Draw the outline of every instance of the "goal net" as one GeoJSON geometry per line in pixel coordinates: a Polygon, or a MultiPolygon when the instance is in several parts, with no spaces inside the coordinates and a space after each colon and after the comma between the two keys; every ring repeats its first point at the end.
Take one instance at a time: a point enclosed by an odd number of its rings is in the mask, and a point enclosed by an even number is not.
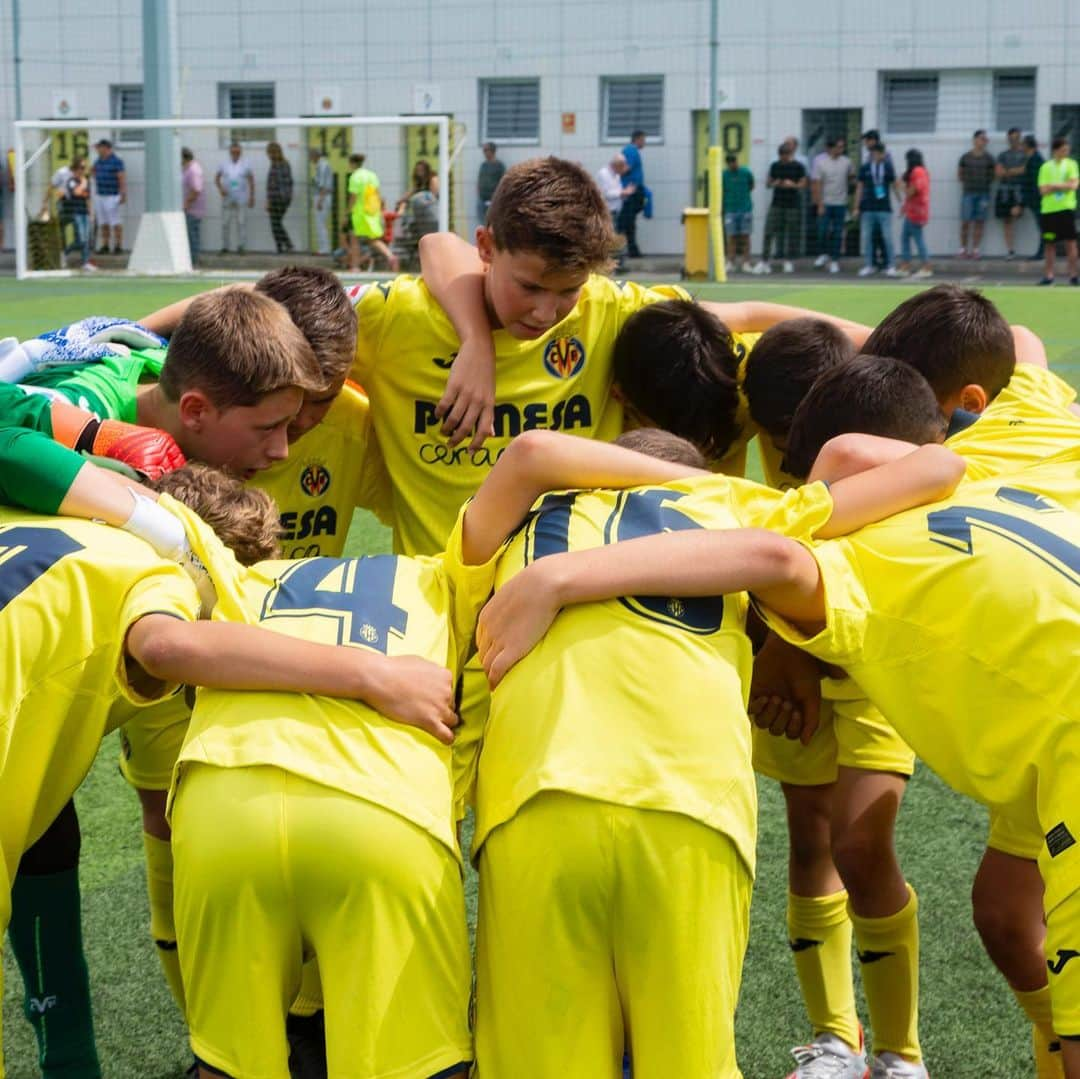
{"type": "Polygon", "coordinates": [[[69,275],[92,270],[139,275],[196,272],[220,277],[257,275],[288,261],[377,271],[385,268],[387,248],[405,269],[415,267],[418,238],[425,232],[463,226],[462,185],[454,169],[465,128],[446,115],[405,115],[389,117],[330,116],[239,119],[17,121],[14,153],[16,270],[19,278],[69,275]],[[381,202],[368,193],[363,236],[350,245],[349,177],[357,170],[356,155],[364,155],[363,167],[377,175],[381,202]],[[161,177],[150,142],[163,129],[173,140],[167,159],[174,175],[161,177]],[[192,197],[193,184],[182,182],[183,167],[194,164],[189,179],[201,172],[203,195],[192,197]],[[381,223],[385,247],[369,235],[381,223]],[[434,185],[424,185],[424,164],[436,178],[434,185]]]}

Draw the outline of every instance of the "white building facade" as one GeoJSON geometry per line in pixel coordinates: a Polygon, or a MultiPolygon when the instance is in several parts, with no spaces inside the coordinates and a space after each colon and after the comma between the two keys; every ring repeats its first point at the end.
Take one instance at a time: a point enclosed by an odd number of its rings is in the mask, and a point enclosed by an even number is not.
{"type": "MultiPolygon", "coordinates": [[[[653,196],[654,216],[639,223],[639,244],[646,254],[678,251],[682,248],[681,210],[703,200],[702,159],[709,104],[709,0],[624,0],[619,5],[580,0],[395,0],[394,4],[335,0],[175,0],[178,111],[184,118],[440,112],[453,116],[461,145],[454,176],[454,223],[460,232],[476,224],[476,176],[484,141],[494,141],[505,164],[548,153],[579,160],[593,172],[627,141],[632,127],[646,130],[645,177],[653,196]]],[[[763,181],[783,137],[799,137],[799,153],[813,159],[828,135],[877,128],[899,166],[908,147],[922,149],[932,182],[929,246],[936,254],[956,250],[960,201],[956,162],[978,127],[987,129],[996,156],[1011,125],[1036,135],[1045,154],[1052,134],[1067,132],[1080,144],[1080,11],[1063,0],[980,0],[962,5],[918,0],[766,0],[756,3],[720,1],[720,100],[723,140],[755,173],[755,251],[770,198],[763,181]]],[[[21,0],[21,86],[24,119],[72,119],[72,131],[81,131],[78,118],[141,118],[141,0],[103,0],[81,7],[68,0],[21,0]]],[[[398,135],[356,129],[346,148],[365,152],[381,178],[387,203],[403,193],[419,147],[398,135]]],[[[11,146],[15,79],[11,0],[0,0],[0,144],[11,146]]],[[[297,195],[286,224],[303,246],[307,240],[307,134],[295,128],[278,132],[297,178],[297,195]]],[[[272,249],[265,202],[265,133],[246,146],[259,186],[249,247],[272,249]]],[[[139,138],[116,140],[128,170],[133,215],[141,204],[143,153],[139,138]]],[[[226,152],[218,133],[202,132],[189,136],[210,180],[226,152]]],[[[211,190],[203,247],[218,246],[220,198],[211,190]]],[[[1003,253],[1002,228],[990,220],[984,252],[1003,253]]],[[[1035,248],[1035,227],[1028,214],[1018,246],[1035,248]]],[[[109,130],[89,130],[90,143],[109,130]]],[[[3,210],[10,226],[11,197],[3,210]]]]}

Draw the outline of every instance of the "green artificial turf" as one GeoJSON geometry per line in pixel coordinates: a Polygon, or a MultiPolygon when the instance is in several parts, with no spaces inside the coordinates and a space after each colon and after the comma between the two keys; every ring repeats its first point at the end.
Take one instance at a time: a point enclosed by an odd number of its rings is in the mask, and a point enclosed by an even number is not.
{"type": "MultiPolygon", "coordinates": [[[[985,839],[985,811],[948,791],[921,767],[912,782],[899,818],[897,842],[903,868],[919,894],[922,937],[922,1040],[931,1074],[948,1079],[1016,1079],[1031,1074],[1028,1028],[1006,987],[983,953],[970,919],[969,888],[985,839]]],[[[117,773],[118,738],[110,735],[77,799],[83,832],[82,879],[86,947],[94,989],[98,1040],[106,1079],[179,1079],[191,1061],[182,1025],[160,975],[149,933],[137,799],[117,773]]],[[[783,802],[775,783],[760,782],[759,866],[737,1029],[740,1060],[746,1079],[778,1079],[789,1071],[788,1049],[808,1036],[787,943],[785,926],[787,846],[783,802]]],[[[26,337],[86,314],[140,315],[206,286],[187,282],[110,279],[19,282],[0,278],[0,336],[26,337]]],[[[872,323],[917,289],[906,285],[755,284],[692,287],[703,299],[761,299],[810,307],[872,323]]],[[[1005,287],[985,290],[1011,321],[1025,323],[1043,337],[1055,370],[1080,385],[1080,307],[1071,291],[1005,287]]],[[[20,1014],[21,983],[6,946],[4,958],[3,1042],[9,1079],[32,1079],[38,1075],[30,1030],[20,1014]]],[[[350,539],[349,554],[388,550],[388,532],[365,514],[357,514],[350,539]]],[[[469,878],[470,910],[474,909],[475,879],[469,878]]]]}

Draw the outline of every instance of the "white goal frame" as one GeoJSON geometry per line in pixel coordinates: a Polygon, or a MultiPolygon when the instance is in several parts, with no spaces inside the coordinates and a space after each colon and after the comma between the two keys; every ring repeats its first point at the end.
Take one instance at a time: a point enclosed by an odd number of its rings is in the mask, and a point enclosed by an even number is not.
{"type": "MultiPolygon", "coordinates": [[[[111,119],[15,121],[14,140],[16,188],[14,195],[14,218],[16,273],[17,279],[73,276],[72,270],[32,270],[28,268],[27,169],[48,146],[48,141],[30,149],[27,144],[27,135],[33,132],[68,130],[75,126],[108,139],[115,131],[171,129],[178,132],[190,129],[271,129],[279,127],[312,128],[333,127],[405,127],[415,123],[436,124],[439,132],[438,176],[448,177],[451,163],[450,144],[451,118],[444,114],[404,114],[396,116],[335,116],[277,117],[262,119],[234,118],[115,120],[111,119]]],[[[440,231],[449,231],[449,196],[438,199],[438,222],[440,231]]]]}

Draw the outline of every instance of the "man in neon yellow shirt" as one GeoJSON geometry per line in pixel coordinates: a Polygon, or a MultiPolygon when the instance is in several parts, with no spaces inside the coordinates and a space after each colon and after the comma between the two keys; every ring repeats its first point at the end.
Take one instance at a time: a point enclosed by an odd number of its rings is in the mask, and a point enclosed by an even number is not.
{"type": "Polygon", "coordinates": [[[1041,199],[1040,210],[1045,259],[1044,277],[1038,284],[1048,286],[1054,283],[1055,249],[1057,241],[1064,241],[1068,262],[1070,285],[1079,286],[1076,225],[1077,189],[1080,184],[1080,167],[1070,155],[1070,145],[1067,137],[1059,136],[1052,141],[1052,157],[1040,167],[1037,181],[1041,199]]]}
{"type": "Polygon", "coordinates": [[[362,240],[388,261],[392,273],[398,271],[398,260],[382,239],[385,230],[382,214],[382,201],[378,177],[372,170],[364,167],[365,155],[357,153],[350,156],[349,163],[354,169],[348,180],[348,205],[352,227],[349,239],[349,271],[355,272],[360,270],[360,248],[362,240]]]}

